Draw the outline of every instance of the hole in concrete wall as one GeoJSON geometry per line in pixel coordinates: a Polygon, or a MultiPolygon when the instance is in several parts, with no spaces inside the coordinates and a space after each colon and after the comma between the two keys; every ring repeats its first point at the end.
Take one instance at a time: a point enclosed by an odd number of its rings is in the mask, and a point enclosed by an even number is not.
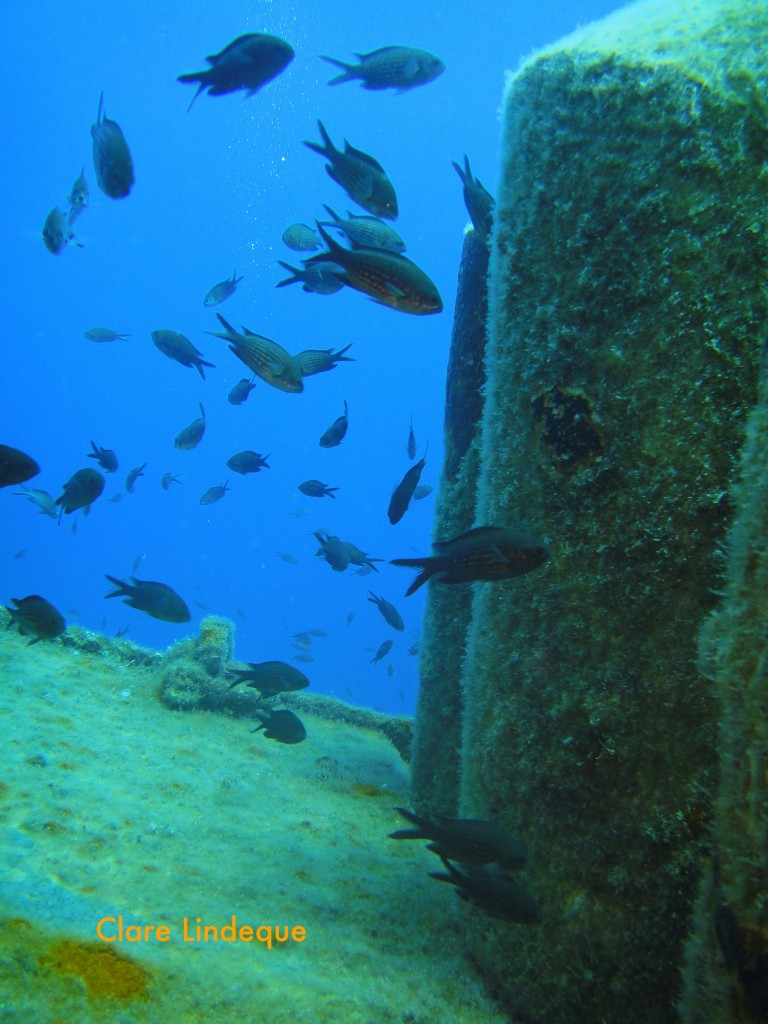
{"type": "Polygon", "coordinates": [[[595,421],[588,398],[580,391],[555,386],[535,398],[532,403],[534,418],[540,433],[540,440],[551,450],[557,469],[574,470],[586,466],[604,453],[600,428],[595,421]]]}

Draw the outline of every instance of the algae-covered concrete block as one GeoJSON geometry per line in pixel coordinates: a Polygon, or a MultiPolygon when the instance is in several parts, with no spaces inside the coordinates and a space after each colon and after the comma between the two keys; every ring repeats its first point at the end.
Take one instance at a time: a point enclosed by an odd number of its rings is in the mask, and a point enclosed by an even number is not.
{"type": "MultiPolygon", "coordinates": [[[[444,431],[445,457],[436,504],[433,538],[447,540],[468,530],[473,525],[478,473],[479,427],[482,414],[486,342],[488,247],[473,228],[464,236],[447,377],[444,431]]],[[[461,672],[466,634],[470,619],[471,591],[466,588],[435,587],[430,590],[425,614],[419,663],[420,683],[412,759],[412,785],[415,804],[422,813],[456,815],[459,803],[463,717],[461,672]]]]}
{"type": "Polygon", "coordinates": [[[635,5],[531,58],[510,81],[504,107],[503,162],[491,261],[488,372],[475,525],[520,525],[551,539],[553,555],[546,569],[506,584],[475,584],[463,677],[465,720],[461,810],[465,815],[494,817],[519,834],[531,851],[527,884],[542,904],[543,924],[526,928],[494,925],[472,910],[467,915],[473,959],[508,1008],[535,1024],[674,1022],[683,952],[708,823],[715,771],[716,705],[696,662],[698,628],[716,601],[724,568],[719,549],[732,515],[731,480],[757,383],[758,335],[768,320],[765,166],[768,5],[755,0],[655,1],[635,5]]]}
{"type": "Polygon", "coordinates": [[[763,367],[759,402],[749,419],[739,481],[733,492],[738,511],[728,539],[728,573],[722,604],[709,618],[701,634],[702,670],[713,680],[720,716],[718,745],[720,769],[713,825],[713,855],[705,867],[688,954],[682,1009],[683,1020],[690,1023],[727,1024],[737,1021],[758,1022],[768,1020],[768,636],[765,625],[768,608],[768,364],[763,367]]]}

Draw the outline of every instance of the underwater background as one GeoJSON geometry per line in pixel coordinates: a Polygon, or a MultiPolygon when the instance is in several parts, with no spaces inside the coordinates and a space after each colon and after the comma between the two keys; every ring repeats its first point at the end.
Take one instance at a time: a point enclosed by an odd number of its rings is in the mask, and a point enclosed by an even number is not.
{"type": "Polygon", "coordinates": [[[40,593],[74,623],[160,649],[192,631],[209,611],[237,622],[236,657],[255,662],[305,655],[312,690],[388,711],[412,713],[418,683],[416,650],[426,589],[404,600],[411,572],[386,566],[361,578],[334,572],[316,553],[313,530],[326,529],[381,559],[429,553],[434,495],[414,502],[395,527],[385,517],[391,492],[410,465],[405,448],[412,416],[418,457],[428,454],[422,482],[436,487],[441,464],[445,374],[463,230],[468,220],[453,162],[468,156],[474,173],[495,192],[503,76],[530,51],[618,5],[600,0],[507,5],[395,3],[140,4],[132,6],[7,3],[1,15],[8,52],[0,73],[5,97],[6,211],[3,442],[32,454],[43,470],[29,485],[56,496],[75,471],[90,465],[91,443],[114,450],[120,463],[88,517],[79,512],[55,522],[9,488],[3,490],[2,599],[40,593]],[[325,218],[324,206],[360,213],[302,140],[318,141],[318,118],[338,147],[345,138],[380,161],[396,188],[407,255],[430,275],[443,297],[443,313],[418,318],[380,306],[348,288],[328,297],[274,285],[287,276],[277,261],[301,265],[280,237],[289,224],[325,218]],[[289,349],[345,347],[355,361],[306,379],[303,395],[284,394],[259,381],[243,407],[227,403],[230,387],[251,374],[222,341],[204,333],[220,329],[215,311],[289,349]],[[175,81],[242,33],[271,32],[291,42],[297,57],[282,74],[252,97],[201,95],[187,114],[194,88],[175,81]],[[353,55],[397,42],[437,53],[447,68],[435,81],[400,95],[326,84],[335,72],[319,55],[354,61],[353,55]],[[95,187],[90,132],[103,90],[106,114],[120,125],[133,155],[136,181],[128,198],[115,202],[95,187]],[[104,574],[165,582],[183,597],[193,613],[188,627],[159,622],[104,596],[110,588],[104,574]],[[62,207],[82,167],[89,186],[90,204],[73,225],[77,243],[52,256],[41,242],[42,224],[54,204],[62,207]],[[202,377],[157,352],[149,333],[160,328],[182,332],[215,366],[202,377]],[[225,462],[243,448],[270,455],[268,471],[240,477],[225,462]],[[206,409],[206,435],[194,451],[176,451],[173,437],[199,415],[198,402],[206,409]],[[349,432],[340,447],[322,450],[317,439],[343,410],[349,404],[349,432]],[[244,279],[216,311],[203,307],[205,293],[234,270],[244,279]],[[370,590],[396,605],[406,625],[396,634],[368,600],[370,590]],[[296,486],[310,477],[339,488],[335,500],[304,497],[296,486]],[[99,325],[131,336],[99,345],[82,336],[99,325]],[[230,489],[217,505],[200,506],[203,492],[228,480],[230,489]],[[324,631],[307,652],[292,645],[293,632],[324,631]],[[388,638],[395,642],[383,664],[370,664],[375,651],[388,638]],[[132,495],[124,490],[127,473],[147,463],[132,495]],[[166,492],[159,484],[165,472],[180,477],[166,492]]]}
{"type": "MultiPolygon", "coordinates": [[[[642,0],[627,7],[572,4],[455,9],[440,5],[183,8],[5,10],[9,248],[1,442],[30,453],[43,469],[25,485],[58,495],[97,444],[120,458],[89,514],[44,517],[17,485],[2,487],[4,603],[41,593],[66,615],[66,632],[31,646],[14,629],[0,629],[0,708],[6,740],[0,764],[0,1016],[14,1024],[250,1020],[411,1024],[517,1022],[544,1024],[759,1024],[768,1018],[768,639],[765,628],[768,429],[766,169],[768,165],[768,8],[759,0],[642,0]],[[396,191],[406,254],[440,291],[442,310],[409,316],[348,287],[326,296],[276,286],[303,257],[281,238],[288,225],[361,210],[328,175],[316,150],[324,133],[382,164],[396,191]],[[260,380],[240,407],[227,394],[250,372],[228,349],[215,314],[297,352],[311,348],[349,356],[290,395],[260,380]],[[196,94],[192,74],[245,32],[272,32],[295,48],[295,60],[253,96],[196,94]],[[426,48],[446,70],[402,95],[330,82],[343,62],[392,42],[426,48]],[[97,110],[121,125],[134,159],[136,183],[117,203],[96,186],[90,141],[97,110]],[[192,612],[155,618],[104,597],[129,576],[168,584],[192,612]],[[456,536],[453,571],[473,586],[424,586],[413,560],[456,536]],[[490,245],[455,173],[466,160],[497,200],[490,245]],[[82,167],[90,193],[67,244],[50,245],[51,207],[64,209],[82,167]],[[181,331],[203,353],[205,376],[157,351],[155,331],[181,331]],[[431,491],[390,522],[398,482],[419,468],[431,491]],[[332,548],[315,557],[326,533],[367,552],[341,572],[332,548]],[[269,468],[241,477],[226,462],[244,448],[263,454],[269,468]],[[205,407],[205,436],[189,451],[173,443],[205,407]],[[213,309],[202,298],[234,274],[238,288],[213,309]],[[323,481],[336,497],[302,494],[305,480],[323,481]],[[258,665],[233,673],[232,662],[277,662],[277,679],[258,665]],[[235,924],[279,937],[224,937],[235,924]],[[85,335],[104,326],[126,337],[106,342],[85,335]]],[[[372,269],[398,257],[343,252],[372,269]]]]}

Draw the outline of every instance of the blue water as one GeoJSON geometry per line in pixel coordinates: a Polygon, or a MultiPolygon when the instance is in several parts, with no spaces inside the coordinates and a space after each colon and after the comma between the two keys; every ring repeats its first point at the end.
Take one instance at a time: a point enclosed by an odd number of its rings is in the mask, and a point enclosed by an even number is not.
{"type": "Polygon", "coordinates": [[[292,633],[314,628],[328,634],[312,640],[313,663],[301,664],[315,690],[393,712],[412,712],[418,683],[417,658],[407,653],[419,636],[426,589],[405,600],[412,571],[386,566],[366,577],[336,573],[320,558],[310,530],[323,528],[383,559],[429,553],[434,497],[415,503],[394,528],[385,517],[391,492],[410,465],[405,449],[412,415],[420,457],[430,443],[423,482],[437,486],[442,456],[443,392],[462,233],[468,219],[453,162],[468,153],[474,172],[493,193],[498,169],[499,109],[505,75],[530,51],[619,6],[612,0],[528,0],[513,4],[361,2],[215,4],[194,0],[135,5],[10,1],[0,16],[5,44],[0,79],[4,103],[4,315],[0,441],[30,453],[43,469],[29,485],[58,495],[73,472],[89,465],[90,440],[116,451],[121,465],[88,515],[66,516],[58,526],[8,487],[1,492],[0,601],[37,592],[55,604],[70,622],[112,634],[126,626],[135,642],[161,649],[195,628],[208,612],[229,616],[237,623],[237,657],[251,661],[293,658],[292,633]],[[276,260],[299,261],[280,239],[292,221],[313,222],[326,202],[339,212],[360,211],[325,173],[322,159],[300,143],[318,139],[318,117],[339,146],[344,138],[380,160],[396,188],[407,253],[436,281],[445,305],[442,314],[419,318],[384,308],[349,288],[329,297],[273,287],[284,275],[276,260]],[[226,394],[248,371],[220,341],[203,333],[219,326],[203,295],[235,269],[245,278],[219,311],[290,350],[351,346],[355,361],[306,379],[303,395],[284,394],[259,381],[244,407],[231,407],[226,394]],[[266,31],[286,38],[297,52],[289,69],[253,97],[201,95],[187,114],[194,87],[175,82],[178,74],[202,69],[205,57],[245,32],[266,31]],[[334,70],[319,54],[352,60],[352,54],[395,43],[424,47],[441,57],[447,69],[437,81],[403,94],[364,91],[356,83],[327,87],[334,70]],[[120,124],[132,152],[137,180],[129,198],[115,202],[98,191],[93,171],[90,130],[103,89],[107,115],[120,124]],[[104,573],[126,578],[139,555],[138,578],[166,582],[185,598],[194,615],[188,626],[161,623],[105,597],[104,573]],[[42,223],[54,204],[62,206],[83,165],[91,194],[89,207],[74,224],[79,242],[53,257],[41,242],[42,223]],[[205,378],[163,356],[150,341],[151,330],[181,331],[217,366],[205,378]],[[269,470],[244,478],[227,470],[225,460],[245,447],[271,454],[269,470]],[[197,414],[200,401],[207,413],[207,433],[197,450],[179,453],[172,440],[197,414]],[[317,446],[320,435],[341,412],[345,398],[351,411],[348,437],[334,450],[317,446]],[[404,634],[395,633],[367,599],[370,590],[396,604],[406,622],[404,634]],[[306,498],[295,487],[311,476],[339,488],[337,500],[306,498]],[[131,334],[128,341],[94,345],[82,333],[100,325],[131,334]],[[231,490],[219,504],[199,506],[202,492],[229,479],[231,490]],[[127,472],[148,462],[132,496],[124,492],[127,472]],[[369,662],[385,639],[395,640],[391,655],[375,667],[369,662]],[[180,475],[184,483],[165,492],[159,482],[166,471],[180,475]],[[299,564],[286,564],[275,552],[290,552],[299,564]]]}

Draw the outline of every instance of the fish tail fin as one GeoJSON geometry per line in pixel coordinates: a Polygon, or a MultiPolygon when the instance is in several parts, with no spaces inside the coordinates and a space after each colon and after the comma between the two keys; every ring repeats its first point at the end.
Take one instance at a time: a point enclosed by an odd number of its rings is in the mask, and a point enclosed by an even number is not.
{"type": "Polygon", "coordinates": [[[107,594],[105,598],[117,597],[130,595],[130,588],[122,581],[109,575],[105,575],[105,578],[113,585],[115,589],[107,594]]]}
{"type": "Polygon", "coordinates": [[[318,119],[318,128],[326,150],[330,154],[335,154],[337,151],[328,134],[322,121],[318,119]]]}
{"type": "MultiPolygon", "coordinates": [[[[344,251],[343,247],[330,236],[320,222],[316,221],[316,225],[322,240],[331,254],[337,254],[344,251]]],[[[310,260],[305,262],[309,262],[314,259],[319,260],[322,254],[318,254],[318,257],[310,257],[310,260]]]]}
{"type": "Polygon", "coordinates": [[[407,809],[400,807],[394,808],[411,824],[417,826],[416,828],[406,829],[401,829],[389,834],[389,838],[400,839],[427,839],[432,838],[427,827],[428,823],[426,821],[407,809]]]}
{"type": "Polygon", "coordinates": [[[205,379],[205,375],[203,367],[215,368],[215,364],[213,364],[203,359],[199,359],[194,364],[203,379],[205,379]]]}
{"type": "Polygon", "coordinates": [[[407,558],[390,560],[390,564],[406,567],[417,568],[421,570],[418,574],[405,593],[405,596],[410,596],[432,577],[436,571],[432,563],[432,558],[407,558]]]}
{"type": "Polygon", "coordinates": [[[299,269],[283,261],[278,260],[278,264],[290,273],[292,276],[285,278],[277,283],[275,287],[284,287],[290,284],[297,283],[301,281],[300,273],[299,269]]]}
{"type": "Polygon", "coordinates": [[[321,58],[336,67],[342,69],[343,74],[337,76],[328,81],[327,85],[335,85],[356,79],[358,76],[356,66],[322,54],[321,58]]]}
{"type": "Polygon", "coordinates": [[[318,127],[323,145],[304,140],[304,145],[333,162],[335,157],[338,152],[332,142],[322,122],[318,119],[318,127]]]}
{"type": "Polygon", "coordinates": [[[453,166],[460,178],[462,183],[465,187],[472,182],[472,174],[467,156],[465,155],[464,159],[465,161],[465,167],[463,168],[456,161],[452,161],[453,166]]]}
{"type": "Polygon", "coordinates": [[[215,314],[227,333],[227,338],[236,335],[237,333],[229,322],[219,313],[215,314]]]}
{"type": "Polygon", "coordinates": [[[333,355],[334,361],[355,361],[354,357],[350,357],[345,355],[349,348],[351,347],[352,343],[350,343],[333,355]]]}
{"type": "Polygon", "coordinates": [[[332,222],[337,224],[341,222],[342,218],[331,208],[327,205],[323,204],[324,208],[332,219],[332,222]]]}

